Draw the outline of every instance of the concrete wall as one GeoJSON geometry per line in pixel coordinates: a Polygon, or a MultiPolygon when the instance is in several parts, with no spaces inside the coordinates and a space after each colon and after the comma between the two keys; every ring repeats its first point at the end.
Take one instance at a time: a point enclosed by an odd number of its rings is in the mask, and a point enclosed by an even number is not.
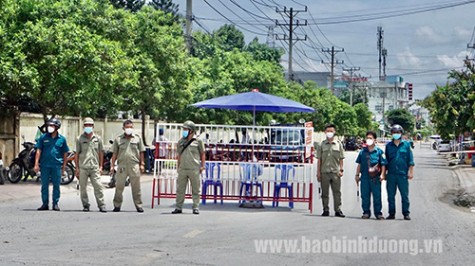
{"type": "Polygon", "coordinates": [[[18,117],[14,114],[5,114],[0,116],[0,152],[2,155],[2,159],[5,164],[11,162],[18,152],[18,150],[14,148],[17,147],[17,137],[16,139],[18,128],[18,117]]]}

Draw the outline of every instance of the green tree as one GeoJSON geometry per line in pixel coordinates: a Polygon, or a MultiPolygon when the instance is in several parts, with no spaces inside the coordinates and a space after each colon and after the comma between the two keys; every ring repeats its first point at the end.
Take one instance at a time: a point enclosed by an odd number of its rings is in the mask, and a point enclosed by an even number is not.
{"type": "Polygon", "coordinates": [[[242,50],[245,44],[244,39],[244,34],[240,31],[233,25],[226,24],[217,30],[213,32],[213,37],[216,41],[219,47],[225,51],[230,51],[236,48],[237,49],[242,50]]]}
{"type": "Polygon", "coordinates": [[[386,112],[386,116],[387,120],[389,123],[389,125],[398,124],[402,126],[404,128],[405,132],[413,132],[414,129],[415,119],[413,115],[405,109],[393,109],[393,110],[386,112]]]}
{"type": "Polygon", "coordinates": [[[358,127],[358,133],[356,133],[360,136],[363,136],[367,130],[373,130],[372,123],[372,114],[369,110],[368,106],[363,103],[359,103],[353,106],[354,111],[355,109],[356,117],[356,123],[358,127]]]}
{"type": "Polygon", "coordinates": [[[246,46],[244,50],[252,54],[254,60],[260,61],[262,60],[269,61],[277,63],[280,63],[280,60],[283,54],[284,54],[284,50],[281,48],[274,48],[267,46],[269,45],[259,43],[257,37],[256,37],[246,46]]]}
{"type": "Polygon", "coordinates": [[[128,10],[132,12],[136,12],[142,8],[145,4],[145,0],[109,0],[110,2],[115,8],[124,9],[128,10]]]}
{"type": "Polygon", "coordinates": [[[179,22],[180,16],[178,12],[179,12],[179,5],[172,2],[174,1],[171,0],[153,0],[149,2],[149,5],[158,10],[158,9],[164,11],[165,13],[169,13],[172,14],[173,22],[179,22]]]}

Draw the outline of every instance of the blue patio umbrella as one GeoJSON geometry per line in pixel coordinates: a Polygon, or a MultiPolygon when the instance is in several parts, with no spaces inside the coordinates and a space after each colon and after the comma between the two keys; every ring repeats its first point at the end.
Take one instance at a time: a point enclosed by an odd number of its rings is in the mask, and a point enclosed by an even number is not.
{"type": "Polygon", "coordinates": [[[210,99],[192,104],[192,106],[204,108],[214,108],[247,111],[253,111],[253,125],[255,125],[255,111],[276,112],[315,112],[314,108],[302,104],[294,101],[273,95],[259,92],[257,89],[253,89],[251,92],[229,95],[210,99]]]}

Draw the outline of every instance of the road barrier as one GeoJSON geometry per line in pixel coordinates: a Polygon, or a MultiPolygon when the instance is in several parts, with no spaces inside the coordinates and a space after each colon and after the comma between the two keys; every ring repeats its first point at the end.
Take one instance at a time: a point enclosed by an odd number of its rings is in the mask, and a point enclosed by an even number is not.
{"type": "MultiPolygon", "coordinates": [[[[219,201],[260,202],[272,202],[272,206],[278,206],[280,202],[287,202],[291,208],[294,203],[308,203],[308,209],[312,210],[313,179],[315,175],[313,160],[313,127],[306,126],[296,127],[272,126],[268,127],[197,125],[198,129],[196,138],[201,138],[205,144],[206,160],[206,170],[201,174],[202,192],[201,198],[203,205],[209,200],[219,201]]],[[[163,132],[155,140],[155,158],[154,176],[152,188],[152,209],[156,201],[159,205],[161,198],[176,198],[177,160],[177,143],[181,136],[181,124],[157,124],[157,132],[163,132]]],[[[189,184],[186,191],[186,198],[191,198],[191,189],[189,184]]]]}

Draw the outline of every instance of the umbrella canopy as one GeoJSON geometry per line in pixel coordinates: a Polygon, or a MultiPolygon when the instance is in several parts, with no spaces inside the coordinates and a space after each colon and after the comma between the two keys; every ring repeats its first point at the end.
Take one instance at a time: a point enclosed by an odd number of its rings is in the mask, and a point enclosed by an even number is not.
{"type": "Polygon", "coordinates": [[[250,92],[236,94],[214,98],[192,104],[192,106],[206,108],[218,108],[235,110],[250,111],[281,112],[314,112],[315,109],[297,102],[276,96],[259,92],[256,88],[250,92]]]}

